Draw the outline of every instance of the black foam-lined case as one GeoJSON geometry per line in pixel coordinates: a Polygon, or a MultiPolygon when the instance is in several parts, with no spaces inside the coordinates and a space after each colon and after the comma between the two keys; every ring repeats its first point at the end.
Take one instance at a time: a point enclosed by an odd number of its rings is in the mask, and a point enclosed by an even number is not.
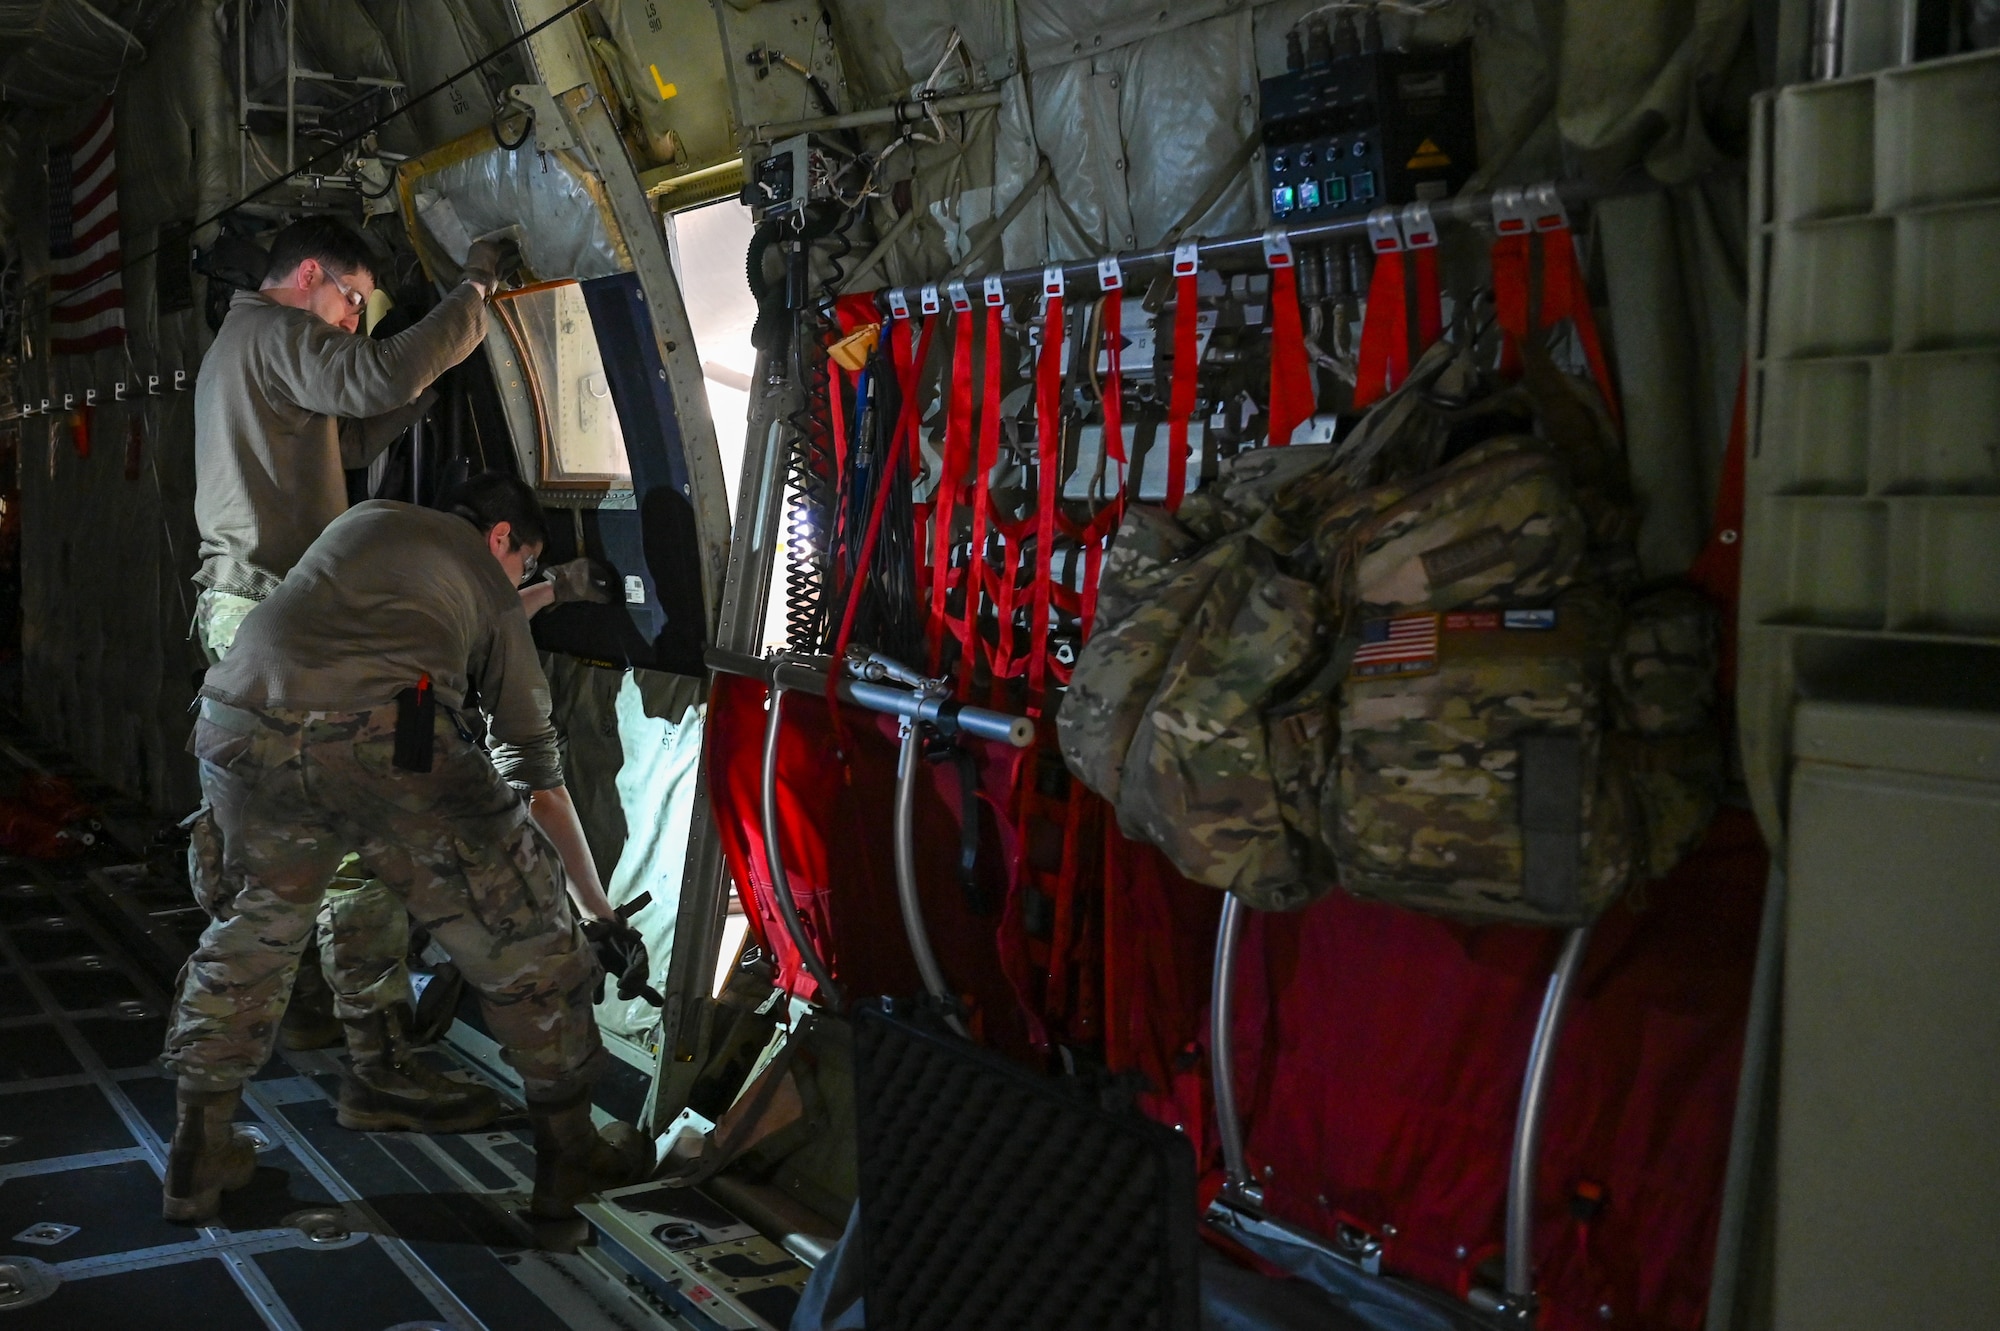
{"type": "Polygon", "coordinates": [[[1043,1076],[871,1002],[859,1005],[854,1022],[862,1254],[867,1322],[872,1331],[964,1331],[1074,1328],[1078,1331],[1194,1331],[1198,1324],[1196,1202],[1193,1154],[1179,1134],[1134,1112],[1111,1113],[1070,1084],[1043,1076]]]}

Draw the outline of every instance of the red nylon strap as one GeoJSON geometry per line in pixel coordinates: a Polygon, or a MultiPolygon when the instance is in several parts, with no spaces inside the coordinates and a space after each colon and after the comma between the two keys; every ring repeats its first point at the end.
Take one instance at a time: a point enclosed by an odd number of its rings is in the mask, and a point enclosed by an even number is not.
{"type": "MultiPolygon", "coordinates": [[[[1114,494],[1080,539],[1084,545],[1084,576],[1079,614],[1080,639],[1087,641],[1093,627],[1105,536],[1116,533],[1129,498],[1128,460],[1122,433],[1122,289],[1108,292],[1103,305],[1102,334],[1108,368],[1102,390],[1102,444],[1106,470],[1115,465],[1114,494]]],[[[1058,679],[1066,685],[1068,671],[1058,669],[1058,679]]]]}
{"type": "Polygon", "coordinates": [[[1169,402],[1168,463],[1166,507],[1170,512],[1178,509],[1185,494],[1190,419],[1195,405],[1198,371],[1198,317],[1197,272],[1190,268],[1176,277],[1176,311],[1174,331],[1174,355],[1169,402]]]}
{"type": "Polygon", "coordinates": [[[865,325],[883,323],[876,291],[844,294],[835,299],[834,313],[840,335],[846,335],[865,325]]]}
{"type": "Polygon", "coordinates": [[[1283,262],[1271,266],[1272,340],[1268,444],[1272,446],[1288,446],[1296,427],[1312,415],[1316,405],[1311,365],[1305,346],[1296,283],[1296,274],[1287,248],[1283,262]]]}
{"type": "Polygon", "coordinates": [[[1548,328],[1565,316],[1572,320],[1592,374],[1615,425],[1622,429],[1622,415],[1601,346],[1585,283],[1579,265],[1572,232],[1565,226],[1537,232],[1543,248],[1543,296],[1538,324],[1548,328]]]}
{"type": "Polygon", "coordinates": [[[1522,370],[1520,348],[1529,333],[1530,240],[1528,232],[1499,235],[1491,249],[1491,260],[1496,320],[1503,333],[1500,370],[1508,378],[1518,377],[1522,370]]]}
{"type": "Polygon", "coordinates": [[[1503,235],[1495,241],[1491,254],[1497,320],[1503,332],[1500,371],[1511,378],[1521,373],[1520,347],[1533,331],[1551,328],[1567,317],[1574,325],[1593,379],[1615,424],[1622,428],[1622,413],[1603,352],[1577,256],[1573,233],[1565,224],[1525,233],[1503,235]],[[1542,265],[1539,309],[1530,309],[1530,234],[1540,246],[1542,265]]]}
{"type": "Polygon", "coordinates": [[[1378,253],[1366,306],[1359,349],[1353,405],[1357,410],[1367,407],[1403,381],[1409,370],[1404,252],[1398,251],[1378,253]]]}
{"type": "Polygon", "coordinates": [[[1106,298],[1103,309],[1102,334],[1107,360],[1107,373],[1102,392],[1103,446],[1105,458],[1119,466],[1119,501],[1122,508],[1124,485],[1124,468],[1127,461],[1122,432],[1122,291],[1112,291],[1106,298]]]}
{"type": "Polygon", "coordinates": [[[1412,268],[1416,290],[1417,340],[1408,350],[1412,362],[1442,336],[1442,318],[1437,247],[1412,250],[1412,268]]]}
{"type": "Polygon", "coordinates": [[[991,473],[998,461],[1000,410],[1000,372],[1001,306],[988,304],[985,309],[985,321],[978,449],[972,485],[973,521],[969,556],[965,575],[959,674],[962,687],[970,687],[984,642],[980,629],[980,615],[989,574],[986,549],[991,506],[990,489],[991,473]]]}
{"type": "Polygon", "coordinates": [[[1040,718],[1046,685],[1054,545],[1056,540],[1062,448],[1061,397],[1061,362],[1066,340],[1063,296],[1052,291],[1047,294],[1041,347],[1036,369],[1038,480],[1035,568],[1029,625],[1028,716],[1040,718]]]}
{"type": "Polygon", "coordinates": [[[1077,951],[1079,929],[1080,861],[1085,787],[1072,779],[1063,813],[1063,836],[1057,877],[1050,945],[1050,961],[1047,971],[1046,1009],[1054,1014],[1071,1014],[1073,1008],[1071,963],[1077,951]]]}
{"type": "Polygon", "coordinates": [[[1722,613],[1719,685],[1725,697],[1735,697],[1738,650],[1738,618],[1742,557],[1741,537],[1745,510],[1745,484],[1746,420],[1745,416],[1746,370],[1740,375],[1730,431],[1717,490],[1711,534],[1708,541],[1688,571],[1688,580],[1716,601],[1722,613]]]}
{"type": "Polygon", "coordinates": [[[929,674],[937,676],[946,633],[952,631],[947,617],[946,600],[950,579],[951,528],[970,443],[972,403],[971,359],[972,341],[972,314],[969,309],[958,311],[954,321],[951,381],[947,407],[944,446],[940,477],[933,493],[930,619],[931,632],[929,674]]]}
{"type": "Polygon", "coordinates": [[[1015,623],[1019,594],[1017,560],[1022,544],[1007,524],[1001,526],[1001,567],[995,576],[994,595],[998,625],[998,640],[989,665],[993,682],[995,707],[1002,705],[1003,691],[1002,681],[1021,677],[1026,667],[1025,659],[1017,654],[1016,627],[1015,623]]]}
{"type": "MultiPolygon", "coordinates": [[[[881,476],[832,653],[836,663],[845,656],[863,588],[870,573],[889,494],[899,484],[898,461],[908,459],[909,475],[913,478],[922,460],[919,445],[919,370],[927,358],[936,321],[927,321],[918,347],[912,352],[910,320],[898,319],[891,331],[891,352],[901,395],[899,414],[886,465],[881,476]]],[[[834,670],[829,678],[828,705],[834,709],[833,688],[841,676],[834,670]]]]}
{"type": "MultiPolygon", "coordinates": [[[[837,492],[847,469],[847,428],[843,384],[845,373],[840,366],[829,357],[827,361],[829,414],[834,446],[835,462],[832,488],[837,492]]],[[[834,519],[837,525],[839,518],[837,512],[834,519]]]]}
{"type": "Polygon", "coordinates": [[[1093,629],[1103,557],[1105,552],[1100,541],[1092,541],[1084,547],[1085,568],[1079,616],[1081,640],[1087,641],[1093,629]]]}

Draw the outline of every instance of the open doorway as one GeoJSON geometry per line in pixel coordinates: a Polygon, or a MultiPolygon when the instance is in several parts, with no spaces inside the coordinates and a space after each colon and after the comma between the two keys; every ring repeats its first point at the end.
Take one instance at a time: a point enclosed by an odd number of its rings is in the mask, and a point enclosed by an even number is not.
{"type": "Polygon", "coordinates": [[[733,198],[668,216],[667,235],[702,370],[732,513],[737,497],[744,450],[755,352],[750,338],[757,311],[745,275],[745,260],[753,228],[749,209],[733,198]]]}
{"type": "MultiPolygon", "coordinates": [[[[667,216],[666,233],[700,363],[732,514],[739,494],[756,353],[750,337],[758,312],[746,278],[746,259],[754,226],[749,209],[736,199],[728,199],[667,216]]],[[[747,918],[732,886],[712,992],[719,992],[735,960],[747,928],[747,918]]]]}

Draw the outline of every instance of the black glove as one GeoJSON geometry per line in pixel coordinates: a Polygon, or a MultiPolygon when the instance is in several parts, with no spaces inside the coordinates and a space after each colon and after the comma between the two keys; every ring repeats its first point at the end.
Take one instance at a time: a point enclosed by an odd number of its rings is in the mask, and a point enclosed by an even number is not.
{"type": "Polygon", "coordinates": [[[511,242],[489,238],[473,242],[461,267],[465,278],[480,284],[490,296],[499,285],[502,272],[511,265],[513,246],[511,242]]]}
{"type": "MultiPolygon", "coordinates": [[[[587,917],[580,922],[586,940],[591,946],[602,972],[619,977],[617,996],[626,1002],[638,996],[649,986],[649,959],[643,936],[622,918],[609,920],[587,917]]],[[[603,978],[600,974],[596,992],[596,1001],[602,1002],[604,993],[603,978]]]]}
{"type": "Polygon", "coordinates": [[[608,575],[600,565],[587,557],[576,559],[548,568],[544,574],[554,591],[553,605],[575,602],[609,603],[612,599],[608,583],[608,575]]]}

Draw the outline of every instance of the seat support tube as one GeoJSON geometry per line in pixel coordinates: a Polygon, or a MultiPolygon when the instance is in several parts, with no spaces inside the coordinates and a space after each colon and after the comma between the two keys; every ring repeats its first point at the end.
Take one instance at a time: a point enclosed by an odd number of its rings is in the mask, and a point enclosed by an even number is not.
{"type": "Polygon", "coordinates": [[[1557,1046],[1592,930],[1589,924],[1570,929],[1547,985],[1530,1051],[1519,1108],[1510,1166],[1505,1235],[1505,1291],[1509,1312],[1525,1320],[1532,1319],[1535,1304],[1533,1237],[1534,1207],[1548,1097],[1557,1046]]]}

